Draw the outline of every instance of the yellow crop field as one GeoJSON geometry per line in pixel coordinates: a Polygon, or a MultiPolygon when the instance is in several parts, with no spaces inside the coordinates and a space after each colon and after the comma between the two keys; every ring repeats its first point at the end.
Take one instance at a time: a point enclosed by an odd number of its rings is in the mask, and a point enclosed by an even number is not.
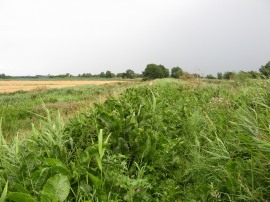
{"type": "Polygon", "coordinates": [[[29,81],[11,80],[9,81],[0,81],[0,93],[6,93],[20,91],[20,90],[25,91],[37,91],[54,88],[60,88],[76,86],[81,85],[98,85],[114,83],[119,82],[125,82],[123,81],[93,81],[95,80],[89,81],[29,81]]]}

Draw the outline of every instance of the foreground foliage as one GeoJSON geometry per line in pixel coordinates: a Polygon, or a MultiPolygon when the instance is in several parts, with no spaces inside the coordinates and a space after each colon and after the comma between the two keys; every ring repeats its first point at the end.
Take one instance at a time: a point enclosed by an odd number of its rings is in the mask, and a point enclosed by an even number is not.
{"type": "Polygon", "coordinates": [[[78,116],[65,125],[61,122],[61,118],[52,119],[49,112],[42,120],[43,128],[39,131],[33,126],[32,134],[21,140],[16,136],[12,144],[8,144],[1,134],[0,163],[0,187],[2,194],[0,201],[7,199],[11,201],[268,201],[270,197],[270,174],[269,170],[270,160],[270,86],[268,82],[256,83],[230,83],[210,84],[197,81],[183,83],[169,79],[155,81],[153,85],[129,89],[117,99],[111,99],[78,116]]]}

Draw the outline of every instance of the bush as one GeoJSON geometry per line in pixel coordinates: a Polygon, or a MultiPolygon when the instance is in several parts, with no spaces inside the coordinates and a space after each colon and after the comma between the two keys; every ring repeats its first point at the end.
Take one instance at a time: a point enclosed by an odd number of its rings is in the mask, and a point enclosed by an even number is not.
{"type": "Polygon", "coordinates": [[[217,73],[217,77],[220,81],[223,77],[223,76],[221,72],[219,72],[217,73]]]}
{"type": "Polygon", "coordinates": [[[171,71],[171,77],[176,78],[178,78],[183,75],[184,72],[183,71],[180,67],[173,67],[171,71]]]}
{"type": "Polygon", "coordinates": [[[135,78],[136,75],[134,71],[130,69],[126,70],[125,76],[127,76],[125,77],[131,79],[135,78]]]}
{"type": "Polygon", "coordinates": [[[216,77],[215,77],[211,74],[210,74],[205,77],[208,79],[216,79],[216,77]]]}
{"type": "Polygon", "coordinates": [[[270,76],[270,61],[268,61],[268,63],[264,66],[262,66],[259,70],[262,74],[264,76],[267,78],[269,78],[270,76]]]}
{"type": "Polygon", "coordinates": [[[230,80],[235,78],[237,74],[234,72],[225,72],[223,76],[224,79],[230,80]]]}
{"type": "Polygon", "coordinates": [[[149,79],[164,78],[168,77],[169,75],[169,70],[164,67],[163,65],[149,64],[148,64],[143,73],[144,78],[145,77],[148,77],[149,79]]]}

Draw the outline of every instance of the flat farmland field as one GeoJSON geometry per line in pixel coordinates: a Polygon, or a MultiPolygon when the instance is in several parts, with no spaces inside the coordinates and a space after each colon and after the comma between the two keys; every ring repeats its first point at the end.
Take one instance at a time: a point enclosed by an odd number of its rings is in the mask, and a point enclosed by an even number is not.
{"type": "Polygon", "coordinates": [[[125,81],[119,81],[115,80],[111,81],[99,81],[95,80],[87,81],[54,81],[56,80],[50,81],[36,81],[26,80],[28,81],[22,80],[11,80],[7,81],[0,81],[0,93],[10,93],[18,91],[38,91],[48,89],[57,88],[61,88],[77,86],[82,85],[98,85],[116,83],[123,82],[125,81]]]}
{"type": "Polygon", "coordinates": [[[0,79],[0,130],[7,138],[12,137],[17,134],[21,136],[31,129],[31,124],[39,125],[38,115],[44,115],[44,106],[54,115],[60,112],[64,120],[68,120],[69,118],[82,111],[85,111],[95,103],[99,103],[104,101],[109,97],[117,96],[119,94],[129,87],[135,85],[136,82],[129,81],[109,80],[8,80],[2,81],[0,79]]]}

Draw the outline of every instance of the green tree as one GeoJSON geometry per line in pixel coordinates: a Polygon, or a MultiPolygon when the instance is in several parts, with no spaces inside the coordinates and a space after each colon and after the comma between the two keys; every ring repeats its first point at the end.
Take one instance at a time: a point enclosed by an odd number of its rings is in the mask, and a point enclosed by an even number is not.
{"type": "Polygon", "coordinates": [[[270,76],[270,61],[268,61],[265,66],[261,66],[261,68],[259,70],[264,77],[269,78],[270,76]]]}
{"type": "Polygon", "coordinates": [[[183,75],[183,70],[179,67],[173,67],[171,70],[171,77],[176,78],[178,78],[183,75]]]}
{"type": "Polygon", "coordinates": [[[253,71],[249,71],[248,73],[250,76],[250,78],[255,79],[257,79],[261,77],[261,74],[259,72],[253,71]]]}
{"type": "Polygon", "coordinates": [[[235,78],[236,78],[237,81],[244,82],[251,78],[251,76],[248,72],[242,71],[241,71],[237,73],[235,78]]]}
{"type": "Polygon", "coordinates": [[[100,77],[105,78],[103,77],[107,77],[106,76],[104,72],[101,72],[100,75],[100,77]]]}
{"type": "Polygon", "coordinates": [[[197,78],[202,78],[202,76],[201,75],[197,73],[190,74],[194,77],[197,78]]]}
{"type": "Polygon", "coordinates": [[[223,78],[228,80],[233,79],[236,77],[236,73],[234,72],[225,72],[223,76],[223,78]]]}
{"type": "Polygon", "coordinates": [[[211,74],[210,74],[205,77],[208,79],[216,79],[216,77],[211,74]]]}
{"type": "Polygon", "coordinates": [[[92,74],[90,73],[84,73],[80,76],[83,77],[92,77],[92,74]]]}
{"type": "Polygon", "coordinates": [[[217,73],[217,78],[221,80],[223,77],[222,73],[220,72],[217,73]]]}
{"type": "Polygon", "coordinates": [[[110,71],[106,71],[105,77],[108,78],[112,78],[113,76],[112,72],[110,71]]]}
{"type": "Polygon", "coordinates": [[[124,76],[122,76],[126,73],[118,73],[117,72],[116,77],[120,77],[124,78],[124,76]]]}
{"type": "Polygon", "coordinates": [[[251,74],[249,74],[249,73],[244,71],[240,71],[239,73],[238,71],[237,77],[241,79],[246,79],[251,78],[251,74]]]}
{"type": "Polygon", "coordinates": [[[125,76],[130,79],[136,78],[135,77],[136,75],[134,71],[130,69],[129,69],[127,70],[126,71],[125,76]]]}
{"type": "Polygon", "coordinates": [[[161,78],[165,78],[169,76],[169,70],[162,65],[150,64],[148,64],[143,73],[143,76],[148,78],[151,79],[161,78]]]}

